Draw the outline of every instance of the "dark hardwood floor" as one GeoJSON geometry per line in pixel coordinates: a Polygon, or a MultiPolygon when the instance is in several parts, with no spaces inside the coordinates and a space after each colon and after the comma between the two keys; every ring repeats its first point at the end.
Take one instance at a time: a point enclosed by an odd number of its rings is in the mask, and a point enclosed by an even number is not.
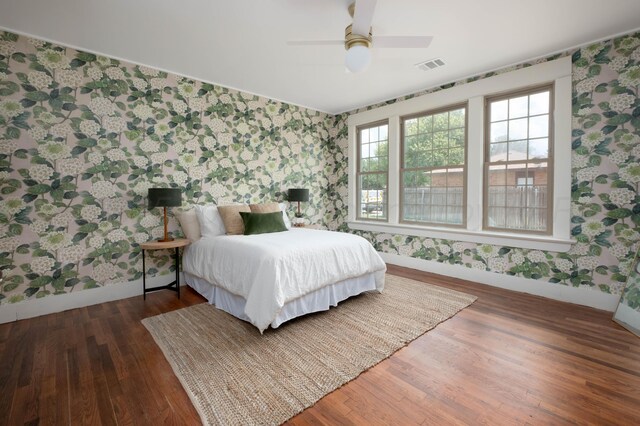
{"type": "MultiPolygon", "coordinates": [[[[475,303],[289,421],[290,425],[321,424],[625,424],[640,424],[640,339],[612,322],[610,313],[390,265],[388,272],[474,294],[479,297],[475,303]]],[[[199,424],[199,417],[163,355],[139,320],[146,317],[203,302],[203,298],[186,288],[179,301],[172,292],[153,293],[144,302],[142,296],[12,323],[0,325],[0,425],[119,424],[199,424]]]]}

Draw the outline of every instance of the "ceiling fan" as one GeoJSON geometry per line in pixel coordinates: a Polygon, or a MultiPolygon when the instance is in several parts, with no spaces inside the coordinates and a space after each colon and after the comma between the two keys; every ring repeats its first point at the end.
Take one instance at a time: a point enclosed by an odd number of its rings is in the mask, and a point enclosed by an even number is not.
{"type": "Polygon", "coordinates": [[[344,44],[346,51],[345,62],[347,69],[353,73],[363,72],[371,62],[371,53],[370,48],[427,48],[432,40],[433,36],[373,36],[371,25],[377,0],[357,0],[347,8],[354,22],[345,28],[345,40],[323,40],[289,41],[288,44],[295,46],[328,45],[344,44]]]}

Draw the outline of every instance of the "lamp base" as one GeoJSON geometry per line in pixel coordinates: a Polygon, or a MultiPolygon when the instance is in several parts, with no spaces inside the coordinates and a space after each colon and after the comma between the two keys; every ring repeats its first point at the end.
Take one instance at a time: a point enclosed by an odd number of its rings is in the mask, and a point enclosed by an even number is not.
{"type": "Polygon", "coordinates": [[[156,240],[159,242],[167,242],[174,241],[174,238],[169,238],[170,237],[166,238],[156,240]]]}

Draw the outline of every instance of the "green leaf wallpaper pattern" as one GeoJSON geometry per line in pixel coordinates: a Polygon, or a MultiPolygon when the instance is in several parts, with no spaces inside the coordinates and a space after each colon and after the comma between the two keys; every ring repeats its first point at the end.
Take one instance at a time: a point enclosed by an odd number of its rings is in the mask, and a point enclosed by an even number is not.
{"type": "MultiPolygon", "coordinates": [[[[306,205],[310,220],[347,233],[347,114],[333,116],[103,57],[4,32],[0,34],[0,267],[8,277],[0,289],[0,304],[138,279],[141,275],[139,244],[162,234],[160,211],[145,210],[146,189],[151,186],[183,187],[185,203],[282,201],[286,188],[302,185],[311,189],[312,201],[306,205]]],[[[573,55],[572,236],[578,241],[567,254],[382,233],[356,231],[371,241],[376,250],[538,280],[619,294],[630,271],[633,254],[640,246],[640,165],[640,103],[637,96],[640,83],[640,34],[633,34],[542,60],[573,55]]],[[[150,273],[170,273],[171,263],[167,253],[154,252],[150,273]]],[[[401,100],[531,65],[527,63],[388,102],[401,100]]],[[[172,218],[171,230],[179,229],[172,218]]]]}
{"type": "Polygon", "coordinates": [[[343,223],[339,230],[356,233],[368,239],[378,251],[462,266],[487,271],[616,294],[621,294],[632,265],[634,254],[640,246],[640,103],[638,95],[640,83],[640,32],[570,52],[490,73],[358,110],[354,113],[485,78],[571,54],[573,63],[572,188],[571,235],[578,242],[566,253],[559,253],[393,234],[351,230],[343,223]]]}
{"type": "MultiPolygon", "coordinates": [[[[340,189],[335,179],[335,161],[345,161],[333,140],[333,116],[99,56],[4,32],[0,34],[0,265],[6,277],[0,288],[0,303],[11,303],[138,279],[142,273],[139,244],[162,235],[161,209],[146,210],[146,196],[148,187],[182,187],[184,205],[209,202],[239,203],[283,200],[286,188],[302,186],[311,189],[312,201],[304,205],[308,219],[337,228],[332,200],[340,189]]],[[[168,251],[152,251],[148,273],[170,273],[173,267],[168,251]]],[[[169,230],[175,231],[179,228],[172,216],[169,230]]]]}

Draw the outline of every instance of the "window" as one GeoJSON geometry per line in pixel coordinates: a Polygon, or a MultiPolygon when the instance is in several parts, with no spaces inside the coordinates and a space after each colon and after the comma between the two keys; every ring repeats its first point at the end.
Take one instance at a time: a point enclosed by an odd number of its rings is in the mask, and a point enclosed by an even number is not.
{"type": "Polygon", "coordinates": [[[574,242],[571,238],[571,103],[572,99],[571,56],[554,60],[412,97],[349,115],[348,227],[357,230],[561,252],[568,250],[574,242]]]}
{"type": "Polygon", "coordinates": [[[358,128],[358,167],[357,171],[358,197],[358,218],[370,220],[386,221],[388,217],[388,202],[387,198],[389,154],[388,143],[388,121],[366,125],[358,128]]]}
{"type": "Polygon", "coordinates": [[[423,113],[403,118],[401,126],[402,151],[400,172],[401,194],[401,222],[445,225],[450,226],[463,226],[465,222],[465,212],[466,114],[466,106],[456,106],[437,111],[423,113]]]}
{"type": "Polygon", "coordinates": [[[484,228],[491,229],[531,232],[549,234],[551,230],[551,201],[552,183],[549,177],[551,171],[547,164],[552,163],[551,112],[552,87],[546,87],[489,98],[485,115],[487,133],[485,143],[485,174],[487,183],[484,187],[484,228]]]}

